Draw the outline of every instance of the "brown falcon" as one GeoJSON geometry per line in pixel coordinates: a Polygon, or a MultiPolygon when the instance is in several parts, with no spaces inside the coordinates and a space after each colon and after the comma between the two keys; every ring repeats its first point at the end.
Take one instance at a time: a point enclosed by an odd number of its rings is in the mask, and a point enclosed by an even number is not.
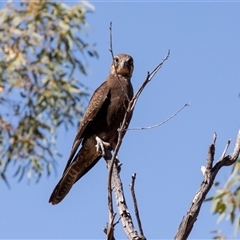
{"type": "Polygon", "coordinates": [[[89,104],[83,117],[78,130],[72,147],[71,152],[64,171],[62,177],[54,189],[50,197],[49,202],[53,204],[53,205],[59,203],[67,195],[74,183],[75,183],[95,165],[103,155],[99,149],[99,145],[101,146],[102,152],[104,148],[102,144],[107,145],[110,150],[114,150],[118,139],[118,132],[117,130],[120,126],[124,116],[128,103],[133,98],[133,89],[131,83],[131,78],[134,68],[133,63],[133,59],[131,56],[124,54],[120,54],[115,56],[110,68],[110,74],[105,81],[95,91],[90,100],[89,104]],[[82,145],[78,152],[81,143],[82,145]]]}

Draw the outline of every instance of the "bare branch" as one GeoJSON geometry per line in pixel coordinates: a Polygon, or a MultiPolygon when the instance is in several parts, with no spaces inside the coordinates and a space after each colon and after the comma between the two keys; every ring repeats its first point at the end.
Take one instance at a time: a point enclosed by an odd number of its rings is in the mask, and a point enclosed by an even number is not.
{"type": "Polygon", "coordinates": [[[216,131],[213,136],[213,144],[215,145],[217,137],[216,131]]]}
{"type": "Polygon", "coordinates": [[[113,50],[112,41],[112,21],[110,21],[110,25],[109,29],[110,33],[110,47],[109,51],[111,52],[112,58],[113,60],[114,58],[113,50]]]}
{"type": "Polygon", "coordinates": [[[114,227],[120,222],[121,218],[120,216],[117,221],[114,223],[114,227]]]}
{"type": "Polygon", "coordinates": [[[135,214],[137,221],[139,229],[140,235],[142,239],[145,239],[142,227],[140,218],[138,208],[137,201],[135,193],[135,187],[134,189],[136,177],[136,173],[135,172],[132,176],[132,184],[131,182],[130,187],[131,191],[134,204],[135,214]]]}
{"type": "MultiPolygon", "coordinates": [[[[119,222],[121,218],[120,216],[117,221],[115,223],[111,222],[111,226],[113,226],[109,228],[108,226],[104,228],[103,227],[103,231],[107,236],[107,240],[115,240],[115,238],[113,234],[114,232],[114,228],[119,222]],[[107,231],[112,231],[110,232],[107,231]]],[[[116,214],[114,214],[114,216],[115,218],[116,214]]]]}
{"type": "MultiPolygon", "coordinates": [[[[152,72],[148,72],[147,76],[145,80],[137,92],[134,96],[129,103],[127,108],[121,125],[118,131],[118,140],[116,145],[114,151],[110,161],[108,157],[105,157],[109,169],[108,176],[108,195],[109,217],[109,223],[111,223],[114,214],[113,210],[112,195],[112,189],[114,192],[118,209],[120,215],[124,230],[126,234],[129,239],[143,239],[138,236],[137,232],[134,228],[132,220],[130,213],[127,208],[126,202],[124,197],[122,185],[119,174],[119,170],[115,162],[117,154],[120,148],[124,134],[127,128],[129,121],[134,109],[137,100],[144,88],[151,80],[162,66],[163,64],[168,58],[170,54],[169,50],[167,56],[163,59],[161,63],[157,65],[152,72]]],[[[112,23],[110,23],[110,51],[112,55],[112,58],[114,58],[112,46],[112,23]]],[[[107,232],[110,233],[113,228],[112,226],[109,226],[107,232]]],[[[107,156],[112,155],[109,150],[107,156]]],[[[112,236],[106,236],[109,238],[112,236]]],[[[114,69],[116,70],[116,65],[114,69]]]]}
{"type": "Polygon", "coordinates": [[[216,133],[215,132],[213,138],[213,142],[209,147],[208,156],[206,162],[206,168],[208,169],[212,169],[212,165],[214,160],[215,150],[215,144],[217,137],[216,133]]]}
{"type": "MultiPolygon", "coordinates": [[[[112,22],[111,20],[109,29],[110,31],[110,47],[109,51],[110,51],[113,63],[115,70],[115,71],[118,81],[122,88],[122,92],[123,91],[123,87],[122,82],[121,82],[117,73],[117,69],[114,59],[114,55],[112,41],[112,22]]],[[[127,98],[129,102],[130,100],[127,94],[126,95],[127,98]]]]}
{"type": "MultiPolygon", "coordinates": [[[[141,93],[146,85],[152,78],[161,67],[166,60],[168,59],[170,52],[168,52],[168,54],[158,66],[150,73],[148,73],[147,77],[143,83],[140,88],[129,103],[123,119],[123,121],[119,129],[118,130],[118,141],[114,151],[114,153],[111,160],[111,164],[109,170],[108,180],[108,184],[112,183],[111,182],[111,179],[116,181],[120,181],[119,175],[117,173],[114,178],[114,175],[111,169],[111,168],[115,169],[114,164],[114,159],[116,159],[116,157],[122,142],[123,135],[127,128],[126,127],[128,123],[133,111],[136,104],[136,102],[141,93]]],[[[138,236],[136,231],[133,226],[130,213],[128,211],[127,213],[128,217],[124,214],[126,220],[126,222],[122,216],[122,221],[125,232],[129,239],[140,239],[142,238],[138,236]],[[133,234],[135,236],[132,238],[133,234]]],[[[115,196],[116,200],[118,199],[117,195],[119,194],[119,188],[117,192],[115,192],[115,196]]],[[[113,189],[115,185],[116,184],[112,184],[113,189]]],[[[119,204],[118,200],[116,204],[119,204]]],[[[119,210],[121,211],[121,207],[119,210]]],[[[125,198],[124,201],[125,203],[125,198]]]]}
{"type": "Polygon", "coordinates": [[[108,226],[105,228],[103,228],[103,232],[107,235],[107,240],[115,240],[115,238],[113,234],[113,230],[111,233],[108,232],[110,228],[108,226]]]}
{"type": "MultiPolygon", "coordinates": [[[[112,223],[112,224],[109,224],[108,231],[108,235],[110,232],[112,236],[113,235],[113,218],[114,213],[113,209],[112,192],[112,182],[111,184],[112,179],[112,175],[113,167],[117,154],[116,147],[113,155],[112,157],[111,153],[107,154],[105,159],[107,162],[109,171],[108,174],[108,200],[109,218],[109,223],[112,223]],[[109,165],[109,161],[110,159],[110,163],[109,165]]],[[[115,70],[116,73],[117,73],[116,65],[115,66],[114,57],[112,42],[112,22],[110,22],[110,28],[109,26],[110,34],[110,50],[114,66],[115,70]]],[[[122,87],[118,74],[117,74],[116,75],[119,82],[122,87]]],[[[107,239],[111,237],[111,236],[107,235],[107,239]]],[[[120,135],[121,139],[123,138],[120,135]]],[[[119,144],[118,142],[117,146],[119,144]]],[[[118,138],[119,140],[119,135],[118,138]]]]}
{"type": "MultiPolygon", "coordinates": [[[[112,185],[112,189],[114,193],[116,201],[116,203],[123,227],[124,230],[129,240],[130,239],[141,239],[141,237],[139,237],[137,232],[134,227],[130,212],[129,211],[126,202],[123,189],[122,184],[120,177],[120,171],[119,164],[111,159],[110,161],[106,159],[108,167],[109,168],[110,168],[112,163],[114,163],[112,169],[112,179],[111,183],[112,185]]],[[[108,151],[110,155],[111,153],[108,149],[107,151],[108,151]]]]}
{"type": "Polygon", "coordinates": [[[227,143],[223,152],[221,158],[225,157],[227,151],[231,142],[230,138],[227,142],[227,143]]]}
{"type": "Polygon", "coordinates": [[[109,225],[107,231],[107,240],[114,240],[115,239],[114,236],[114,219],[116,215],[116,214],[117,213],[113,214],[111,221],[110,220],[109,225]]]}
{"type": "Polygon", "coordinates": [[[136,102],[141,93],[145,87],[151,80],[160,69],[163,65],[165,61],[169,58],[170,54],[170,50],[169,49],[168,53],[162,61],[150,72],[148,72],[146,78],[137,92],[131,101],[130,108],[129,110],[133,111],[134,108],[136,104],[136,102]]]}
{"type": "Polygon", "coordinates": [[[214,182],[216,176],[219,170],[224,166],[228,166],[234,164],[239,156],[240,150],[240,130],[237,136],[234,150],[232,154],[225,156],[227,150],[229,145],[229,140],[223,152],[224,153],[217,162],[213,168],[212,166],[215,150],[216,134],[214,134],[213,141],[209,148],[208,155],[206,163],[206,167],[204,169],[204,179],[201,184],[199,189],[195,195],[190,205],[190,207],[186,215],[181,222],[176,235],[174,239],[183,240],[187,239],[191,231],[196,220],[203,202],[207,194],[211,188],[214,182]]]}
{"type": "MultiPolygon", "coordinates": [[[[122,123],[118,132],[118,141],[116,146],[115,147],[113,155],[112,156],[110,151],[109,150],[105,158],[109,170],[108,175],[108,196],[109,218],[109,223],[112,222],[114,211],[113,213],[112,193],[112,189],[113,189],[117,203],[118,210],[121,217],[122,222],[125,232],[129,239],[140,239],[133,225],[130,213],[129,212],[126,203],[123,191],[122,185],[119,174],[119,170],[116,165],[115,163],[117,155],[118,152],[121,145],[125,126],[127,121],[126,121],[130,116],[128,111],[126,111],[123,122],[122,123]],[[110,158],[108,157],[111,156],[110,158]]],[[[110,51],[112,55],[112,58],[114,58],[112,46],[112,23],[110,23],[110,51]]],[[[113,237],[113,225],[109,224],[108,231],[107,239],[111,238],[111,234],[113,237]]],[[[116,67],[114,63],[115,69],[116,72],[116,67]]],[[[116,73],[117,77],[119,76],[116,73]]]]}
{"type": "Polygon", "coordinates": [[[105,160],[107,161],[109,171],[108,174],[108,185],[107,183],[108,189],[108,200],[109,218],[109,224],[107,232],[107,239],[111,238],[114,235],[113,230],[114,210],[113,212],[113,208],[112,193],[111,183],[111,179],[113,168],[114,161],[112,160],[112,156],[110,151],[109,150],[105,156],[105,160]]]}
{"type": "Polygon", "coordinates": [[[191,103],[186,103],[188,104],[185,104],[176,112],[168,118],[162,122],[155,125],[150,126],[146,127],[141,127],[131,128],[127,128],[126,131],[131,130],[145,130],[155,128],[160,126],[164,124],[170,120],[183,110],[185,107],[190,106],[191,103]]]}

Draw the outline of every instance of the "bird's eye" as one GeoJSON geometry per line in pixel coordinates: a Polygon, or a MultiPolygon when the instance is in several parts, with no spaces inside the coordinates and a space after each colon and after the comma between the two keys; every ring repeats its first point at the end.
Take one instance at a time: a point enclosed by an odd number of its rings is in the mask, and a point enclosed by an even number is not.
{"type": "Polygon", "coordinates": [[[128,61],[129,66],[130,65],[133,65],[133,59],[131,57],[128,61]]]}
{"type": "Polygon", "coordinates": [[[116,57],[115,56],[114,60],[117,64],[119,61],[120,60],[116,57]]]}

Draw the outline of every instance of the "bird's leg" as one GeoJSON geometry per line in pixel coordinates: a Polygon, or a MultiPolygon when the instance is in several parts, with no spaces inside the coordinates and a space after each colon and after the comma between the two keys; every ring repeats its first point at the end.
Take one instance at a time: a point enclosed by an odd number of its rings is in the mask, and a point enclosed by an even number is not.
{"type": "Polygon", "coordinates": [[[107,142],[105,142],[97,136],[95,136],[95,137],[97,144],[95,145],[96,147],[96,151],[102,155],[104,157],[106,153],[105,150],[105,148],[108,149],[111,147],[111,144],[107,142]]]}

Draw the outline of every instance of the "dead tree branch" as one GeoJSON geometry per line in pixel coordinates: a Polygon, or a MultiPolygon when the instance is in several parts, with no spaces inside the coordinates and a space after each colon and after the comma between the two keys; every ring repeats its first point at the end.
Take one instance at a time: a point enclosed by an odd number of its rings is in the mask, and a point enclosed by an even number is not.
{"type": "MultiPolygon", "coordinates": [[[[153,69],[153,71],[147,73],[147,76],[143,83],[137,92],[134,96],[129,103],[125,113],[124,118],[120,127],[118,130],[118,141],[115,147],[113,155],[111,156],[111,160],[109,160],[110,152],[108,151],[106,159],[109,171],[108,174],[108,196],[109,218],[109,225],[107,231],[107,239],[113,239],[114,224],[113,223],[114,215],[112,199],[112,189],[116,197],[115,198],[117,203],[118,211],[121,217],[121,219],[125,233],[129,239],[142,239],[137,233],[134,227],[130,213],[128,210],[123,191],[121,180],[119,174],[119,170],[115,162],[119,150],[122,142],[123,135],[127,128],[130,118],[132,114],[138,98],[145,87],[151,80],[160,69],[163,65],[165,61],[169,58],[170,54],[170,50],[164,59],[153,69]]],[[[112,23],[110,23],[110,50],[113,59],[112,36],[112,23]]]]}
{"type": "Polygon", "coordinates": [[[169,58],[170,54],[170,49],[167,54],[163,60],[150,72],[148,72],[146,77],[144,81],[139,89],[130,102],[128,107],[128,111],[129,111],[133,112],[134,108],[139,97],[145,87],[152,79],[155,75],[160,69],[163,65],[165,61],[169,58]]]}
{"type": "MultiPolygon", "coordinates": [[[[128,209],[124,194],[123,188],[120,176],[120,169],[118,165],[117,161],[112,161],[112,159],[107,161],[108,168],[110,169],[112,162],[114,162],[112,169],[112,179],[111,183],[112,185],[112,189],[114,193],[118,210],[124,230],[129,240],[130,239],[134,239],[139,240],[143,238],[139,237],[137,232],[134,227],[131,215],[128,209]]],[[[110,227],[112,228],[109,232],[113,231],[115,224],[112,224],[112,226],[108,226],[108,228],[110,227]]],[[[108,150],[110,155],[112,153],[108,150]]],[[[111,239],[110,237],[106,239],[111,239]]]]}
{"type": "Polygon", "coordinates": [[[213,143],[209,146],[208,155],[206,161],[206,167],[201,168],[204,176],[204,180],[201,184],[199,189],[195,195],[190,205],[190,207],[186,215],[181,222],[176,235],[174,239],[179,240],[183,240],[187,239],[191,231],[196,220],[203,202],[207,194],[211,188],[214,182],[216,176],[219,170],[224,166],[229,166],[235,163],[239,156],[240,150],[240,129],[236,139],[234,150],[232,154],[226,156],[226,152],[230,143],[229,139],[227,143],[222,155],[215,165],[212,168],[214,159],[215,151],[215,144],[217,136],[218,135],[214,134],[213,143]]]}
{"type": "Polygon", "coordinates": [[[191,103],[187,103],[185,104],[178,110],[172,115],[170,117],[163,121],[157,124],[151,126],[145,127],[137,127],[125,129],[128,131],[129,130],[146,130],[158,127],[164,124],[170,120],[183,110],[185,107],[190,106],[191,103]]]}
{"type": "Polygon", "coordinates": [[[144,236],[144,235],[141,223],[138,207],[137,203],[137,199],[135,193],[135,186],[136,174],[135,172],[132,176],[132,184],[131,182],[130,187],[132,195],[134,206],[135,214],[137,221],[140,235],[142,239],[147,239],[144,236]]]}
{"type": "Polygon", "coordinates": [[[142,239],[137,233],[134,227],[130,213],[127,208],[125,199],[123,195],[123,191],[121,182],[119,174],[116,167],[114,163],[118,152],[122,143],[123,135],[127,128],[126,127],[128,124],[131,115],[133,111],[136,104],[137,100],[144,88],[147,84],[161,67],[168,58],[170,53],[169,51],[168,54],[163,60],[152,72],[148,73],[146,78],[142,85],[133,98],[129,103],[122,123],[118,131],[118,141],[109,165],[108,182],[108,194],[109,216],[110,214],[109,220],[112,219],[113,212],[112,209],[112,193],[111,189],[113,189],[117,203],[118,209],[120,215],[124,230],[126,234],[129,239],[142,239]]]}

